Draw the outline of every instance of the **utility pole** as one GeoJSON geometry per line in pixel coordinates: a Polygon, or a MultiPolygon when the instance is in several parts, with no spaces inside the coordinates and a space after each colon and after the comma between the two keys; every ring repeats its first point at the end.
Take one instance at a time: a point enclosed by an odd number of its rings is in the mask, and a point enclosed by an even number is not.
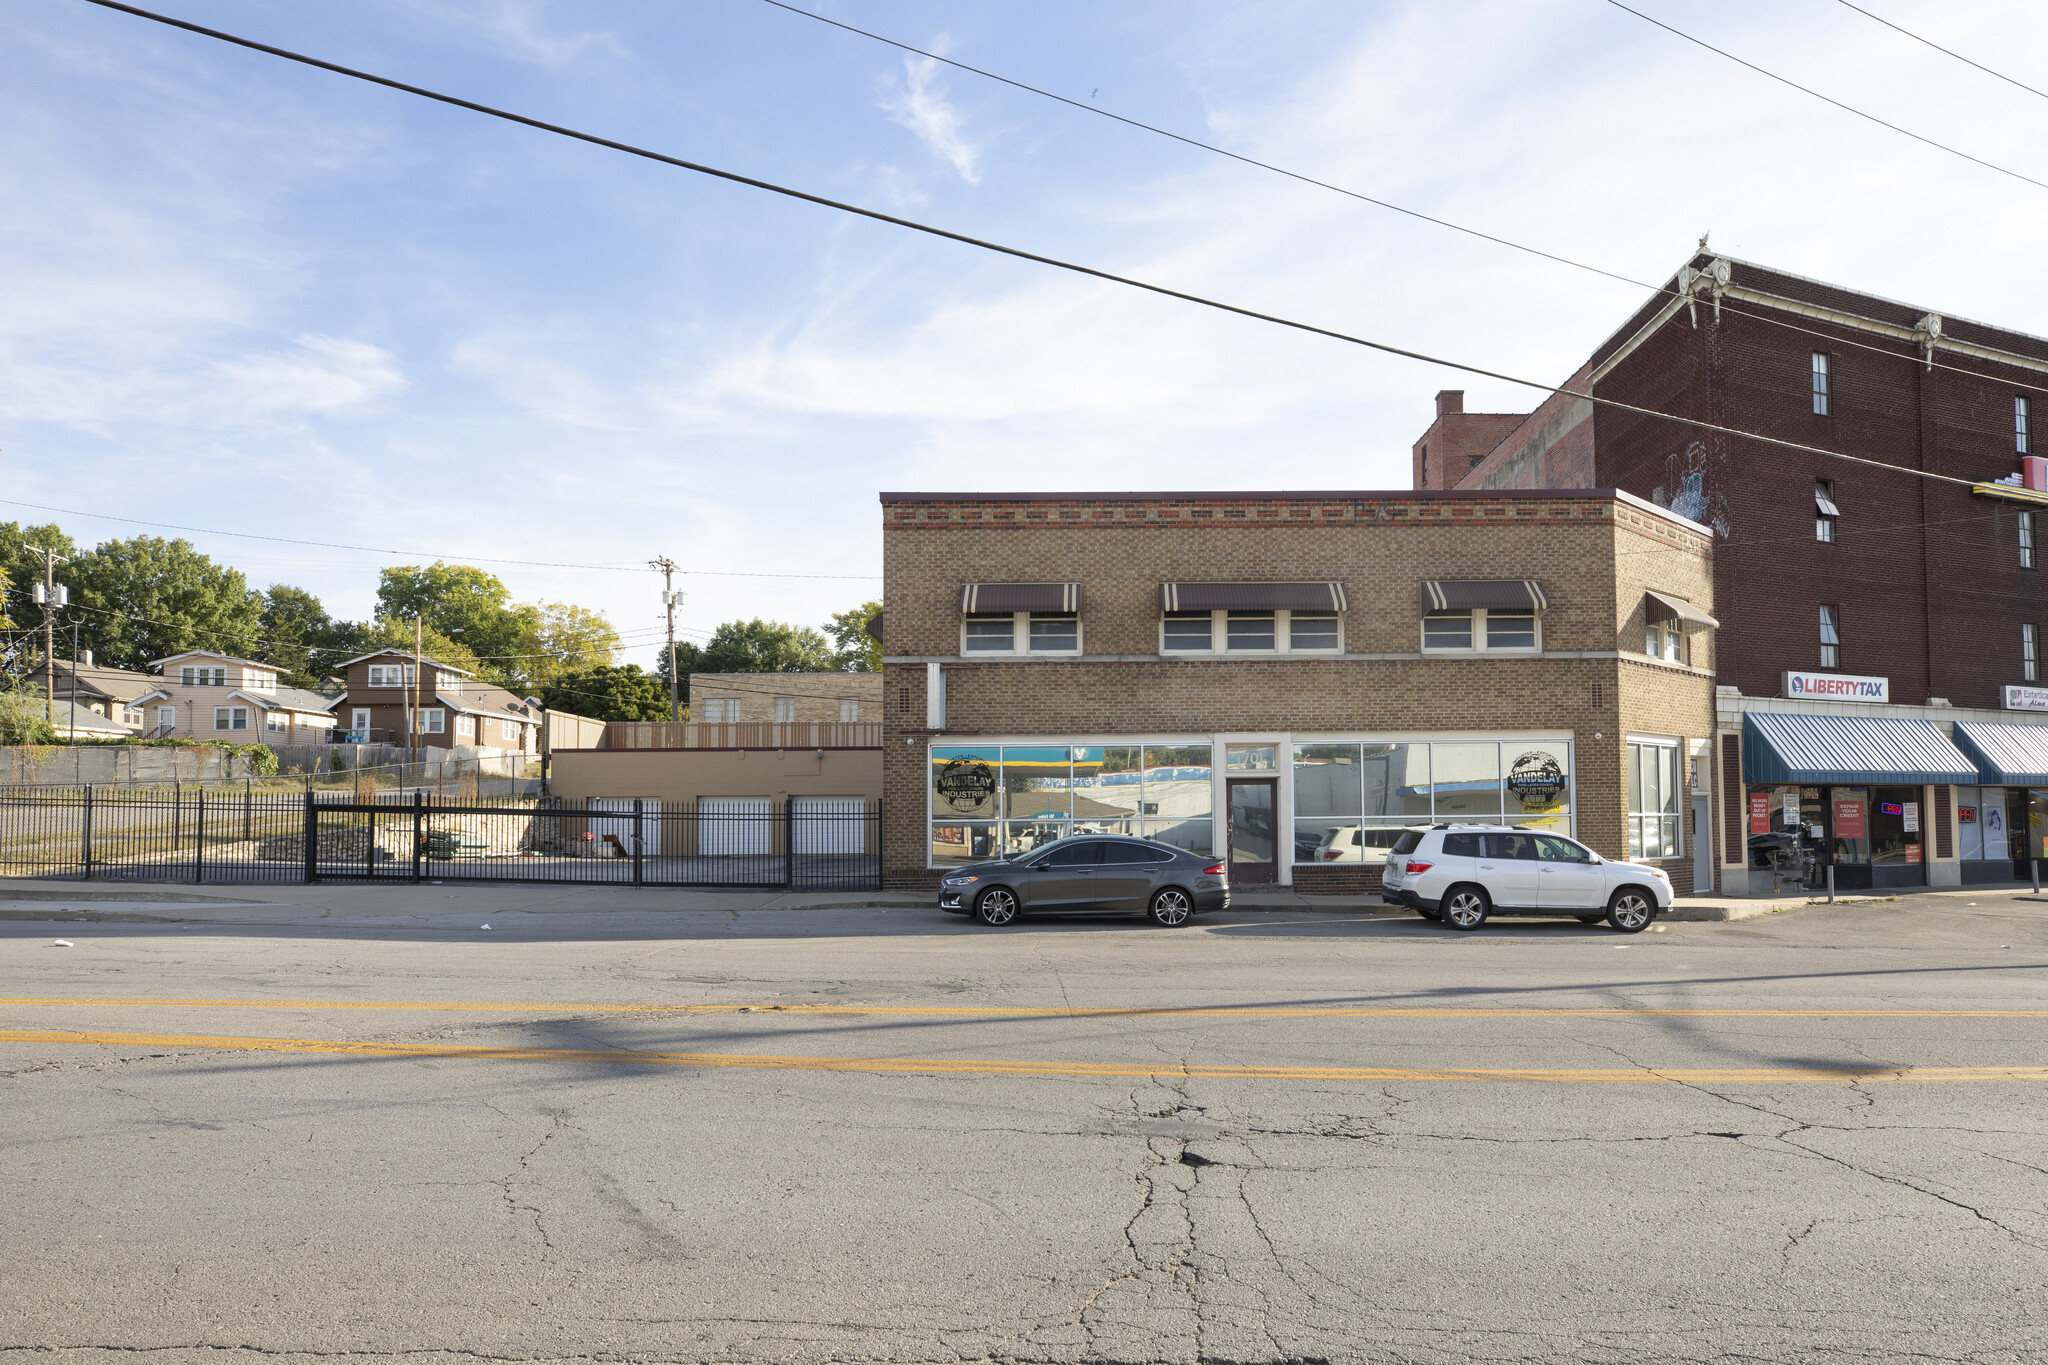
{"type": "Polygon", "coordinates": [[[680,604],[683,595],[672,589],[672,578],[677,566],[664,555],[649,562],[652,566],[660,569],[664,575],[663,599],[667,625],[667,653],[672,723],[680,723],[679,683],[676,658],[674,616],[676,606],[680,604]]]}
{"type": "Polygon", "coordinates": [[[73,670],[68,696],[69,706],[68,713],[70,725],[69,743],[75,744],[76,739],[78,679],[79,637],[80,622],[74,617],[72,660],[73,670]]]}
{"type": "Polygon", "coordinates": [[[415,613],[416,636],[413,675],[410,691],[411,701],[411,713],[409,717],[409,746],[410,760],[416,767],[419,761],[419,737],[421,724],[419,709],[419,689],[423,640],[423,615],[415,613]]]}
{"type": "MultiPolygon", "coordinates": [[[[45,657],[46,721],[54,728],[54,626],[56,610],[68,604],[68,589],[56,584],[54,578],[54,567],[57,562],[69,562],[66,558],[57,555],[45,547],[42,551],[46,560],[44,584],[37,585],[35,597],[44,610],[45,657]]],[[[72,696],[75,702],[75,685],[72,696]]]]}

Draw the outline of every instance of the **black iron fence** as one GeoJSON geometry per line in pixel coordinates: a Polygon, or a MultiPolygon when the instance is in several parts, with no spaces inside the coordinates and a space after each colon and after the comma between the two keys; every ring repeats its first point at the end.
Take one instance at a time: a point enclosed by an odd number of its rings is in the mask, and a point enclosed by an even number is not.
{"type": "Polygon", "coordinates": [[[244,883],[462,881],[539,882],[628,886],[789,888],[820,890],[874,889],[880,885],[880,803],[854,798],[795,798],[777,807],[765,800],[675,804],[594,798],[448,797],[424,789],[285,793],[201,788],[146,792],[43,788],[0,789],[0,876],[70,877],[122,882],[244,883]]]}

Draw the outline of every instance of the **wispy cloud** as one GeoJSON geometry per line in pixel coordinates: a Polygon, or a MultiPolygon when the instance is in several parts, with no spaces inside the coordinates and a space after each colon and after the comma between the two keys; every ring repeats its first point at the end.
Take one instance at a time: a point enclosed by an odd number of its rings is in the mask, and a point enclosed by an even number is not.
{"type": "MultiPolygon", "coordinates": [[[[979,151],[962,132],[962,117],[937,84],[939,64],[930,58],[905,56],[903,85],[892,87],[880,104],[891,120],[910,130],[930,151],[948,163],[961,178],[971,185],[980,183],[979,151]]],[[[948,45],[943,36],[931,43],[931,50],[944,53],[948,45]]]]}

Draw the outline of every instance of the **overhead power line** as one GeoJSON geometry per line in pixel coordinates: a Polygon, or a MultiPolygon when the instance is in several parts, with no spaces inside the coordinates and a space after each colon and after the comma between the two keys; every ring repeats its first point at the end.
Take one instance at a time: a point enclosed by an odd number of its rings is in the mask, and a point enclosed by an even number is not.
{"type": "MultiPolygon", "coordinates": [[[[1600,266],[1566,257],[1260,160],[1181,133],[1118,114],[1091,101],[1086,102],[866,29],[860,28],[778,0],[762,0],[769,6],[867,39],[1041,97],[1094,116],[1132,127],[1304,183],[1517,251],[1640,288],[1665,298],[1680,297],[1680,291],[1668,285],[1642,280],[1600,266]]],[[[1979,371],[1931,358],[1916,356],[1758,312],[1724,301],[1722,307],[1738,316],[1852,348],[1981,379],[1990,378],[1979,371]]],[[[1998,382],[2048,394],[2048,386],[2000,377],[1998,382]]]]}
{"type": "Polygon", "coordinates": [[[1764,76],[1851,114],[1926,145],[2043,189],[2048,189],[2048,183],[1976,156],[1912,131],[1807,87],[1643,13],[1618,0],[1606,0],[1609,4],[1682,39],[1764,76]]]}
{"type": "Polygon", "coordinates": [[[1995,70],[1886,19],[1848,0],[1839,0],[1843,5],[1890,29],[2005,82],[2040,97],[2048,98],[2048,93],[1995,70]]]}
{"type": "Polygon", "coordinates": [[[1356,346],[1548,393],[1583,399],[1601,407],[1666,420],[1694,429],[1963,487],[1973,486],[1971,480],[1910,468],[1622,402],[1318,326],[961,233],[665,154],[287,50],[112,0],[86,0],[94,4],[283,59],[626,154],[1022,260],[1356,346]]]}
{"type": "MultiPolygon", "coordinates": [[[[645,565],[612,565],[521,560],[454,552],[435,552],[372,547],[287,538],[261,534],[196,527],[39,504],[14,499],[0,498],[2,504],[67,515],[87,517],[199,534],[417,558],[432,558],[443,561],[496,563],[523,566],[645,573],[650,571],[645,565]]],[[[836,575],[686,570],[680,569],[676,572],[701,576],[736,576],[757,577],[874,580],[880,575],[836,575]]]]}

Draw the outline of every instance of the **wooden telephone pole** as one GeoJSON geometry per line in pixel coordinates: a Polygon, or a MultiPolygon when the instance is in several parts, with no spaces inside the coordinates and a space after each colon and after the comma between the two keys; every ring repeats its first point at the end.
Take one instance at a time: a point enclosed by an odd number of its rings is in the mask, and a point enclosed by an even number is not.
{"type": "Polygon", "coordinates": [[[674,618],[675,608],[682,601],[682,594],[672,590],[672,578],[677,566],[664,555],[649,562],[652,566],[660,569],[664,575],[664,589],[663,596],[667,625],[667,654],[672,723],[680,723],[679,682],[677,671],[674,618]]]}
{"type": "MultiPolygon", "coordinates": [[[[42,551],[46,560],[44,584],[38,585],[37,599],[43,608],[45,641],[44,660],[46,703],[46,720],[54,729],[54,670],[55,614],[60,607],[68,604],[68,591],[55,583],[54,568],[56,563],[69,561],[45,547],[42,551]]],[[[75,673],[72,700],[76,699],[75,673]]]]}

